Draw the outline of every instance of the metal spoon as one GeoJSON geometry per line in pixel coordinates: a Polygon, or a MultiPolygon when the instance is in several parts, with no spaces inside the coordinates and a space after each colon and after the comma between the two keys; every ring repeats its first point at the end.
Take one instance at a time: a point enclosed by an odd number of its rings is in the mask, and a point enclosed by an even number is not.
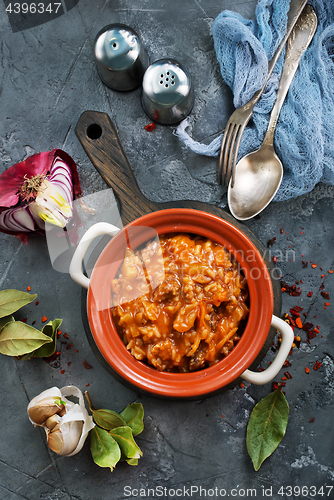
{"type": "Polygon", "coordinates": [[[245,220],[252,218],[264,209],[272,200],[279,188],[283,175],[283,166],[274,149],[274,134],[280,111],[302,56],[313,38],[317,25],[317,17],[311,5],[306,5],[297,22],[287,42],[285,60],[274,106],[271,114],[267,131],[261,147],[257,150],[248,154],[238,162],[228,188],[228,202],[231,213],[236,219],[245,220]]]}

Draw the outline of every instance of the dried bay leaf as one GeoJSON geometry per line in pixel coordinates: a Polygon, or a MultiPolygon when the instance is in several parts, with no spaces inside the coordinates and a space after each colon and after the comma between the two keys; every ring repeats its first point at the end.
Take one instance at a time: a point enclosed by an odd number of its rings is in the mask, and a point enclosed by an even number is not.
{"type": "Polygon", "coordinates": [[[142,454],[142,452],[134,440],[131,428],[128,426],[122,426],[109,431],[109,434],[113,437],[120,447],[123,454],[126,458],[131,459],[138,459],[142,454]]]}
{"type": "Polygon", "coordinates": [[[142,432],[144,425],[143,421],[144,413],[143,407],[141,403],[132,403],[125,408],[121,413],[122,418],[124,419],[126,423],[132,430],[133,435],[135,436],[142,432]]]}
{"type": "Polygon", "coordinates": [[[128,464],[129,465],[134,466],[138,465],[138,459],[134,458],[130,459],[124,458],[125,459],[121,459],[127,462],[128,464]]]}
{"type": "Polygon", "coordinates": [[[0,319],[0,330],[7,324],[10,322],[15,321],[14,317],[10,315],[9,316],[5,316],[1,318],[0,319]]]}
{"type": "Polygon", "coordinates": [[[21,356],[36,350],[47,343],[51,343],[52,339],[48,336],[28,325],[19,321],[11,321],[2,328],[0,332],[0,353],[11,356],[21,356]]]}
{"type": "Polygon", "coordinates": [[[93,418],[96,424],[104,429],[109,430],[126,425],[126,423],[119,414],[111,410],[101,409],[97,410],[93,408],[90,408],[91,412],[92,412],[93,418]]]}
{"type": "Polygon", "coordinates": [[[22,307],[30,303],[37,298],[37,294],[31,294],[17,290],[13,289],[0,290],[0,318],[7,316],[12,314],[18,310],[22,307]]]}
{"type": "Polygon", "coordinates": [[[91,452],[94,462],[101,467],[108,467],[112,470],[120,459],[121,457],[121,453],[119,445],[107,431],[97,426],[96,426],[90,431],[91,437],[91,452]]]}
{"type": "Polygon", "coordinates": [[[49,322],[43,327],[42,332],[44,334],[51,338],[52,342],[47,343],[43,345],[38,349],[34,351],[31,355],[33,357],[49,357],[53,355],[56,349],[56,344],[57,338],[56,334],[62,322],[62,319],[56,319],[49,322]]]}
{"type": "Polygon", "coordinates": [[[284,437],[288,421],[289,407],[287,400],[281,390],[275,390],[259,402],[254,408],[252,412],[248,423],[246,440],[247,450],[251,458],[256,471],[259,469],[264,460],[274,452],[278,445],[284,437]]]}

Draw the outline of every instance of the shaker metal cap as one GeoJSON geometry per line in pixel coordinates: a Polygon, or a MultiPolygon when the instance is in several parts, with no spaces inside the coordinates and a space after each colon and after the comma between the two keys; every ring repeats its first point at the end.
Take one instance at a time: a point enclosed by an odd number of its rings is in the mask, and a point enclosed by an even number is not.
{"type": "Polygon", "coordinates": [[[133,90],[141,85],[144,73],[149,63],[148,57],[136,32],[131,28],[123,24],[112,24],[103,28],[96,36],[94,46],[95,60],[99,74],[103,83],[115,90],[124,91],[133,90]]]}
{"type": "Polygon", "coordinates": [[[161,124],[176,124],[185,118],[190,112],[193,106],[193,92],[192,88],[191,77],[187,69],[174,59],[162,59],[155,62],[146,70],[143,80],[142,103],[144,110],[151,119],[161,124]]]}

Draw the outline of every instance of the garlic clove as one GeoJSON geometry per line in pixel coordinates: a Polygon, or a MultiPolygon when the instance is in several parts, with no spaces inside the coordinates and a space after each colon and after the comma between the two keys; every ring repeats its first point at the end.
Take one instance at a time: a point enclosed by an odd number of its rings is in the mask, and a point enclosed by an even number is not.
{"type": "Polygon", "coordinates": [[[28,408],[28,413],[30,418],[35,424],[39,425],[43,425],[48,418],[61,411],[65,408],[64,404],[60,403],[60,399],[49,397],[44,399],[43,399],[38,402],[34,405],[28,408]]]}
{"type": "Polygon", "coordinates": [[[60,455],[68,455],[73,452],[76,448],[80,439],[82,433],[83,425],[83,421],[70,421],[72,422],[67,422],[61,425],[62,436],[64,442],[64,446],[60,455]]]}
{"type": "Polygon", "coordinates": [[[58,414],[55,414],[51,416],[45,421],[46,428],[47,427],[51,432],[57,424],[61,421],[61,419],[58,414]]]}
{"type": "Polygon", "coordinates": [[[61,455],[64,447],[64,442],[62,432],[59,424],[59,428],[56,430],[54,430],[48,434],[47,439],[49,448],[56,453],[61,455]]]}

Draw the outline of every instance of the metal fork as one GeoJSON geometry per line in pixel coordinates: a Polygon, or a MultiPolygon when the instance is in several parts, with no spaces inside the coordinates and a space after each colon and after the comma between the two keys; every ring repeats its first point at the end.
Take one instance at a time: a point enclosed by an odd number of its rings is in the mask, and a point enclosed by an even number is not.
{"type": "Polygon", "coordinates": [[[290,34],[295,24],[308,0],[291,0],[288,14],[287,25],[287,30],[268,65],[268,71],[266,79],[261,89],[256,92],[249,102],[235,110],[231,116],[225,128],[224,134],[221,147],[218,172],[218,180],[219,184],[228,185],[232,172],[231,188],[234,184],[234,172],[238,155],[239,148],[243,133],[253,113],[254,106],[260,98],[263,92],[275,66],[290,34]]]}

